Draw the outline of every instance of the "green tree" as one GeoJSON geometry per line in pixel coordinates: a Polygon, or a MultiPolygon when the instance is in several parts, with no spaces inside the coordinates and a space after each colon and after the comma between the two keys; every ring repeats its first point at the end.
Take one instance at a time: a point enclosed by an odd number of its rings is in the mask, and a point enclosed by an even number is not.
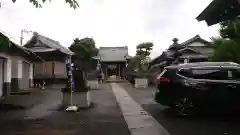
{"type": "Polygon", "coordinates": [[[151,42],[144,42],[137,45],[136,50],[136,56],[132,57],[129,61],[128,66],[129,69],[134,70],[140,71],[144,71],[146,70],[148,65],[148,61],[146,60],[148,60],[151,53],[151,51],[153,47],[153,43],[151,42]]]}
{"type": "MultiPolygon", "coordinates": [[[[36,8],[41,8],[42,6],[43,5],[40,3],[45,3],[47,1],[45,0],[29,0],[29,2],[33,4],[36,8]]],[[[75,9],[79,7],[79,5],[77,1],[78,0],[65,0],[65,2],[69,4],[71,8],[74,8],[75,9]]],[[[17,0],[13,0],[11,1],[15,3],[16,1],[17,0]]],[[[52,0],[48,0],[50,1],[52,0]]]]}
{"type": "Polygon", "coordinates": [[[98,54],[98,50],[95,45],[95,41],[91,38],[86,37],[86,38],[81,39],[75,38],[73,42],[69,48],[69,49],[75,53],[73,57],[74,60],[76,64],[86,69],[91,68],[95,68],[97,63],[97,61],[92,58],[98,54]]]}
{"type": "Polygon", "coordinates": [[[136,53],[136,55],[142,55],[146,57],[148,57],[150,55],[151,51],[153,48],[153,43],[151,42],[143,42],[145,43],[141,43],[137,46],[136,50],[137,48],[136,53]]]}
{"type": "Polygon", "coordinates": [[[4,50],[8,49],[11,44],[11,42],[8,37],[7,37],[1,33],[0,34],[0,51],[4,51],[4,50]]]}
{"type": "Polygon", "coordinates": [[[240,63],[240,24],[240,20],[237,19],[237,20],[226,21],[221,23],[219,32],[221,37],[216,38],[212,38],[212,42],[214,50],[214,53],[212,59],[214,61],[230,61],[240,63]]]}
{"type": "Polygon", "coordinates": [[[220,38],[212,38],[213,42],[214,54],[212,58],[213,61],[220,61],[218,62],[224,61],[228,61],[233,62],[240,63],[240,46],[239,42],[235,41],[235,40],[220,38]]]}

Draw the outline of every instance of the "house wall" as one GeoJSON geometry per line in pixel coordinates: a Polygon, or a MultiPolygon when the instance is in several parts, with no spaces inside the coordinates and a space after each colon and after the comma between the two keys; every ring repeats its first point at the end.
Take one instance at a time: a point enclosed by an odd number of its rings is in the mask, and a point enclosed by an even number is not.
{"type": "Polygon", "coordinates": [[[56,78],[67,78],[66,66],[65,62],[54,62],[54,74],[56,78]]]}
{"type": "Polygon", "coordinates": [[[125,61],[125,56],[128,56],[128,48],[126,47],[100,47],[99,54],[98,54],[100,57],[102,62],[110,62],[125,61]]]}
{"type": "Polygon", "coordinates": [[[33,68],[33,79],[37,81],[46,80],[44,81],[48,84],[59,83],[63,83],[67,79],[67,75],[65,62],[53,61],[46,61],[48,62],[44,62],[34,63],[33,68]]]}
{"type": "Polygon", "coordinates": [[[0,88],[0,90],[2,94],[0,95],[5,96],[9,95],[11,88],[11,56],[10,56],[6,54],[1,52],[0,55],[0,57],[3,63],[2,65],[3,67],[3,74],[0,76],[3,81],[2,88],[1,90],[0,88]]]}
{"type": "Polygon", "coordinates": [[[20,56],[11,56],[12,67],[11,80],[11,90],[12,92],[16,92],[20,90],[21,89],[29,89],[32,84],[32,78],[29,76],[32,76],[32,72],[30,72],[32,69],[32,63],[27,60],[24,58],[20,56]]]}
{"type": "Polygon", "coordinates": [[[214,50],[212,49],[214,48],[211,48],[207,45],[203,43],[199,42],[194,42],[190,44],[189,43],[188,47],[198,51],[199,52],[200,52],[209,56],[211,56],[212,55],[214,50]]]}
{"type": "Polygon", "coordinates": [[[51,78],[55,77],[53,75],[53,62],[36,62],[38,63],[34,63],[34,78],[37,79],[42,79],[51,78]]]}

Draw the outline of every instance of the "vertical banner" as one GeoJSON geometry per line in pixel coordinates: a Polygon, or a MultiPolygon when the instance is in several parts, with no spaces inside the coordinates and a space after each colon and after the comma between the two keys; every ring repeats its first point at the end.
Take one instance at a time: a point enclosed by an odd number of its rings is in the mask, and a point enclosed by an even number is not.
{"type": "Polygon", "coordinates": [[[67,84],[67,88],[70,88],[68,89],[72,91],[72,86],[73,82],[72,75],[72,69],[71,60],[71,56],[69,57],[67,57],[65,61],[66,65],[66,69],[67,75],[68,79],[67,77],[68,80],[67,84]]]}

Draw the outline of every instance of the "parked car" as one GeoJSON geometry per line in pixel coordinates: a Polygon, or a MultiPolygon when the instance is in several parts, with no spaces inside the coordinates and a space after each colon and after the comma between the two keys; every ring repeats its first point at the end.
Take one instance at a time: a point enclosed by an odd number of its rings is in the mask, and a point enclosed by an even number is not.
{"type": "Polygon", "coordinates": [[[231,112],[240,112],[240,65],[230,62],[202,62],[200,63],[192,63],[176,65],[169,66],[164,69],[162,73],[158,76],[157,80],[157,89],[155,95],[155,101],[163,105],[167,105],[174,109],[179,115],[183,116],[187,116],[191,115],[200,110],[215,110],[226,113],[231,112]]]}

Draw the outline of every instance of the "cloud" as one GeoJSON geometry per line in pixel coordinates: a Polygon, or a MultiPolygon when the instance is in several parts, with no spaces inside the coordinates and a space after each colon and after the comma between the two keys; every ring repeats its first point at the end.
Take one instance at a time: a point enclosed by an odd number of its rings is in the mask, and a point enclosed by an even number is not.
{"type": "MultiPolygon", "coordinates": [[[[195,20],[196,16],[209,4],[211,0],[203,0],[199,1],[195,0],[79,0],[80,8],[76,10],[71,9],[63,0],[52,0],[52,2],[47,2],[42,9],[36,9],[26,1],[17,0],[15,4],[8,0],[3,0],[4,4],[0,11],[0,30],[8,33],[12,37],[15,42],[19,43],[20,29],[29,29],[38,32],[55,40],[58,40],[64,46],[69,46],[74,38],[92,37],[96,40],[97,46],[128,46],[130,54],[133,55],[135,52],[136,45],[145,41],[151,41],[155,44],[152,56],[154,57],[158,55],[171,44],[172,38],[177,37],[181,41],[186,40],[198,34],[207,39],[212,36],[217,35],[218,26],[209,27],[203,22],[200,23],[195,20]]],[[[30,36],[26,34],[24,37],[26,41],[30,36]]]]}

